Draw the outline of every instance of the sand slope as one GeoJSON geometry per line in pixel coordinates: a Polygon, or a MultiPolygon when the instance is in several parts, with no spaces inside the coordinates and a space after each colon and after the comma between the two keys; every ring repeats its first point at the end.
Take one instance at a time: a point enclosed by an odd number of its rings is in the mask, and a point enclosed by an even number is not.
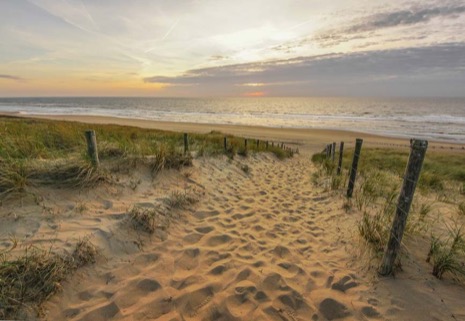
{"type": "MultiPolygon", "coordinates": [[[[367,287],[347,265],[348,254],[338,221],[342,213],[329,197],[313,186],[310,179],[312,168],[311,162],[302,156],[282,162],[269,155],[230,162],[224,159],[197,161],[195,171],[189,180],[190,184],[205,190],[205,196],[195,208],[180,212],[182,218],[173,223],[165,240],[142,238],[142,249],[125,255],[107,256],[108,261],[82,270],[65,285],[63,293],[57,295],[45,306],[48,311],[47,320],[67,319],[72,320],[331,320],[336,319],[355,320],[381,316],[367,298],[361,301],[361,294],[367,287]],[[247,174],[239,167],[246,162],[251,171],[247,174]]],[[[150,203],[150,196],[145,202],[150,203]]]]}

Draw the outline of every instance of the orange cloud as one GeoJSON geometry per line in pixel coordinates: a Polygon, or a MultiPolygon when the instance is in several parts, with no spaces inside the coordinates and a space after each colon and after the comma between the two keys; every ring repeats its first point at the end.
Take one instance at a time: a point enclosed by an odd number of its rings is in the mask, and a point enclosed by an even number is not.
{"type": "Polygon", "coordinates": [[[258,92],[249,92],[244,94],[244,96],[249,97],[261,97],[265,96],[265,92],[261,91],[256,91],[258,92]]]}

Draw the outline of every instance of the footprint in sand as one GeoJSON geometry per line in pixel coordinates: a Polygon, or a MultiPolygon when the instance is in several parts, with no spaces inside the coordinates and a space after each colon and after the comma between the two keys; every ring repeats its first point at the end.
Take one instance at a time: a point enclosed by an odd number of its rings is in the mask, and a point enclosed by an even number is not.
{"type": "Polygon", "coordinates": [[[343,292],[345,292],[350,289],[358,286],[358,283],[352,280],[354,279],[350,276],[348,275],[346,276],[345,276],[336,282],[331,285],[331,289],[343,292]]]}
{"type": "Polygon", "coordinates": [[[200,249],[198,248],[187,248],[189,249],[184,250],[181,255],[175,262],[176,266],[180,267],[187,270],[191,270],[195,268],[199,265],[199,260],[198,258],[200,253],[200,249]]]}
{"type": "Polygon", "coordinates": [[[188,244],[194,244],[200,241],[204,235],[202,234],[194,233],[192,233],[187,235],[183,238],[183,242],[184,242],[188,244]]]}
{"type": "Polygon", "coordinates": [[[86,313],[86,314],[77,320],[82,321],[86,321],[105,320],[110,319],[114,317],[120,312],[120,308],[113,302],[112,302],[105,305],[100,306],[86,313]]]}
{"type": "Polygon", "coordinates": [[[148,279],[143,279],[139,281],[138,281],[136,285],[136,288],[139,290],[143,292],[153,292],[158,290],[161,289],[161,285],[156,280],[148,279]]]}
{"type": "Polygon", "coordinates": [[[200,276],[196,275],[192,275],[183,279],[177,280],[171,280],[170,285],[173,288],[181,291],[182,290],[196,284],[200,284],[203,283],[204,279],[200,276]]]}
{"type": "Polygon", "coordinates": [[[319,305],[319,311],[326,319],[330,321],[332,320],[344,318],[350,316],[351,314],[345,305],[331,298],[325,298],[319,305]]]}
{"type": "Polygon", "coordinates": [[[212,299],[214,295],[215,291],[213,286],[209,285],[195,291],[186,293],[180,296],[175,300],[175,304],[181,314],[191,318],[197,316],[201,309],[208,305],[212,299]]]}
{"type": "Polygon", "coordinates": [[[214,227],[210,226],[207,226],[203,227],[199,227],[195,228],[196,231],[202,234],[207,234],[213,231],[214,229],[214,227]]]}
{"type": "Polygon", "coordinates": [[[209,217],[216,216],[220,214],[220,212],[216,210],[212,210],[210,211],[196,211],[193,215],[198,218],[201,219],[207,218],[209,217]]]}
{"type": "Polygon", "coordinates": [[[221,234],[223,235],[218,235],[210,237],[207,241],[206,244],[211,247],[215,247],[218,246],[231,242],[232,238],[229,235],[225,234],[221,234]]]}

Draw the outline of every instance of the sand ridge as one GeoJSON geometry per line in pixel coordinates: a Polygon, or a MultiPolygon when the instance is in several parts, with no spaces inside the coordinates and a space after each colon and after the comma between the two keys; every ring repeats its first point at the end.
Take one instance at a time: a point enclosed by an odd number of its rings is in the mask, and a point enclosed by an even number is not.
{"type": "Polygon", "coordinates": [[[280,162],[270,155],[261,155],[242,160],[211,159],[195,161],[195,172],[189,180],[194,184],[205,188],[205,195],[198,205],[182,213],[182,219],[172,224],[164,241],[146,240],[140,251],[134,251],[124,256],[110,258],[106,264],[84,269],[64,286],[63,292],[55,296],[46,306],[48,313],[45,319],[94,320],[332,320],[336,319],[355,320],[380,317],[377,308],[362,298],[361,293],[368,287],[347,265],[346,239],[342,238],[338,224],[334,224],[341,210],[328,211],[328,207],[333,207],[332,200],[311,184],[312,165],[306,156],[280,162]],[[247,174],[240,168],[246,163],[250,170],[247,174]]]}

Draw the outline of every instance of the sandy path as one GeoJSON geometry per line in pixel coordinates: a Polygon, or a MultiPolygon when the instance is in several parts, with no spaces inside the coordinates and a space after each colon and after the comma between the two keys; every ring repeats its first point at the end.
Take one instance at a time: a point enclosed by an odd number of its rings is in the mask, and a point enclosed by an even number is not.
{"type": "Polygon", "coordinates": [[[330,199],[313,187],[310,179],[312,166],[307,157],[300,156],[286,161],[279,161],[270,156],[257,156],[244,161],[251,168],[248,174],[243,172],[236,161],[229,163],[223,159],[196,161],[196,170],[191,179],[195,185],[205,187],[205,196],[195,209],[182,212],[183,219],[173,224],[165,241],[146,240],[143,251],[109,259],[105,265],[84,269],[65,286],[63,293],[55,296],[47,306],[49,320],[67,319],[75,320],[330,320],[338,318],[357,320],[377,316],[377,311],[369,303],[359,301],[365,286],[347,266],[348,255],[344,248],[345,242],[335,220],[341,210],[334,208],[330,211],[330,199]]]}

